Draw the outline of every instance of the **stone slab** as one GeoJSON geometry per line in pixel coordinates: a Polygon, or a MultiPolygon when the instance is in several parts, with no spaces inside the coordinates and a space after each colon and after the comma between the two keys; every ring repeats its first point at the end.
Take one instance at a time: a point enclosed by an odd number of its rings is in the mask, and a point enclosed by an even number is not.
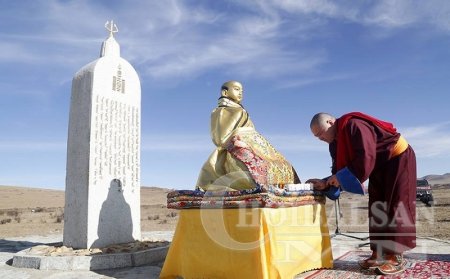
{"type": "Polygon", "coordinates": [[[131,255],[132,257],[133,266],[153,265],[156,264],[160,263],[161,261],[165,259],[168,252],[168,247],[170,246],[163,246],[165,247],[160,247],[136,252],[131,255]]]}
{"type": "MultiPolygon", "coordinates": [[[[68,131],[63,244],[77,249],[100,248],[141,239],[140,222],[140,168],[141,116],[141,90],[139,77],[132,65],[120,56],[120,46],[111,33],[102,46],[101,57],[83,67],[73,76],[68,131]]],[[[130,259],[116,258],[119,264],[130,259]]]]}
{"type": "Polygon", "coordinates": [[[27,268],[45,270],[94,270],[113,269],[129,267],[135,267],[156,264],[164,261],[168,251],[169,245],[160,247],[129,253],[104,254],[100,255],[80,256],[51,256],[33,255],[28,253],[30,249],[26,249],[18,252],[13,256],[12,266],[19,268],[27,268]]]}

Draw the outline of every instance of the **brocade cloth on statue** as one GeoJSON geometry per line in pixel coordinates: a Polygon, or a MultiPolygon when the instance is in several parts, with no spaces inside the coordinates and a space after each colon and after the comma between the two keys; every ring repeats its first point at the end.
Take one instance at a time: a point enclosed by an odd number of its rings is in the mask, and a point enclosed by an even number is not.
{"type": "Polygon", "coordinates": [[[196,188],[206,190],[225,188],[231,188],[237,190],[251,189],[259,185],[280,185],[300,182],[294,169],[290,163],[259,133],[256,130],[246,111],[240,105],[228,100],[227,101],[221,100],[218,107],[212,112],[211,119],[211,134],[212,140],[216,147],[202,167],[196,186],[196,188]]]}
{"type": "Polygon", "coordinates": [[[291,278],[300,273],[314,269],[333,267],[332,251],[325,212],[324,204],[319,203],[296,207],[280,208],[241,208],[218,210],[220,209],[195,209],[181,210],[174,236],[159,278],[246,278],[261,278],[265,279],[282,278],[291,278]]]}
{"type": "Polygon", "coordinates": [[[281,185],[293,183],[296,183],[298,179],[292,166],[265,138],[254,129],[247,127],[237,129],[233,136],[231,138],[227,149],[231,154],[245,165],[256,183],[263,186],[274,185],[281,185]]]}

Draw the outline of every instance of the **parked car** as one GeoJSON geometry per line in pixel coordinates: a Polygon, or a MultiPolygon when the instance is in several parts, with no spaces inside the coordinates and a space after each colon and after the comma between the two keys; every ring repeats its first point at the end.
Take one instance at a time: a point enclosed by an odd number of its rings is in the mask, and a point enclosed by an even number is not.
{"type": "Polygon", "coordinates": [[[419,200],[424,203],[428,206],[432,206],[434,203],[434,199],[432,195],[432,191],[431,186],[426,179],[418,179],[417,182],[417,187],[416,200],[419,200]]]}

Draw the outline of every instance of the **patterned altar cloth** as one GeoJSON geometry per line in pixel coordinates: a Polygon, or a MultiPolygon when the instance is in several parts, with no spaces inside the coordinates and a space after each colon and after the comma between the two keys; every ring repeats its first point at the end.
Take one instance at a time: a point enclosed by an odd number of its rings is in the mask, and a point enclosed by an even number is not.
{"type": "Polygon", "coordinates": [[[186,190],[176,190],[167,194],[167,207],[173,209],[206,208],[259,208],[266,207],[270,208],[289,207],[293,207],[306,205],[325,204],[325,197],[322,192],[311,190],[287,191],[283,189],[271,186],[266,187],[259,187],[250,190],[234,191],[214,191],[186,190]]]}

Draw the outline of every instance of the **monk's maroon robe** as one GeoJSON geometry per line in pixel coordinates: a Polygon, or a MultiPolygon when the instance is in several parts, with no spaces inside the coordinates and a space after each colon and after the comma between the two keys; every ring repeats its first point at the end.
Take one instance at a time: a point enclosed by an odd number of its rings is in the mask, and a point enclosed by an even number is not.
{"type": "MultiPolygon", "coordinates": [[[[414,151],[410,146],[400,155],[390,158],[390,153],[400,136],[399,133],[390,133],[370,122],[359,118],[354,117],[349,119],[346,125],[342,128],[347,135],[353,152],[352,158],[346,165],[351,172],[362,182],[369,180],[369,230],[371,249],[375,251],[387,253],[399,253],[414,248],[416,244],[415,210],[416,206],[416,160],[414,151]]],[[[333,160],[332,173],[336,173],[336,163],[338,138],[328,146],[333,160]]]]}

